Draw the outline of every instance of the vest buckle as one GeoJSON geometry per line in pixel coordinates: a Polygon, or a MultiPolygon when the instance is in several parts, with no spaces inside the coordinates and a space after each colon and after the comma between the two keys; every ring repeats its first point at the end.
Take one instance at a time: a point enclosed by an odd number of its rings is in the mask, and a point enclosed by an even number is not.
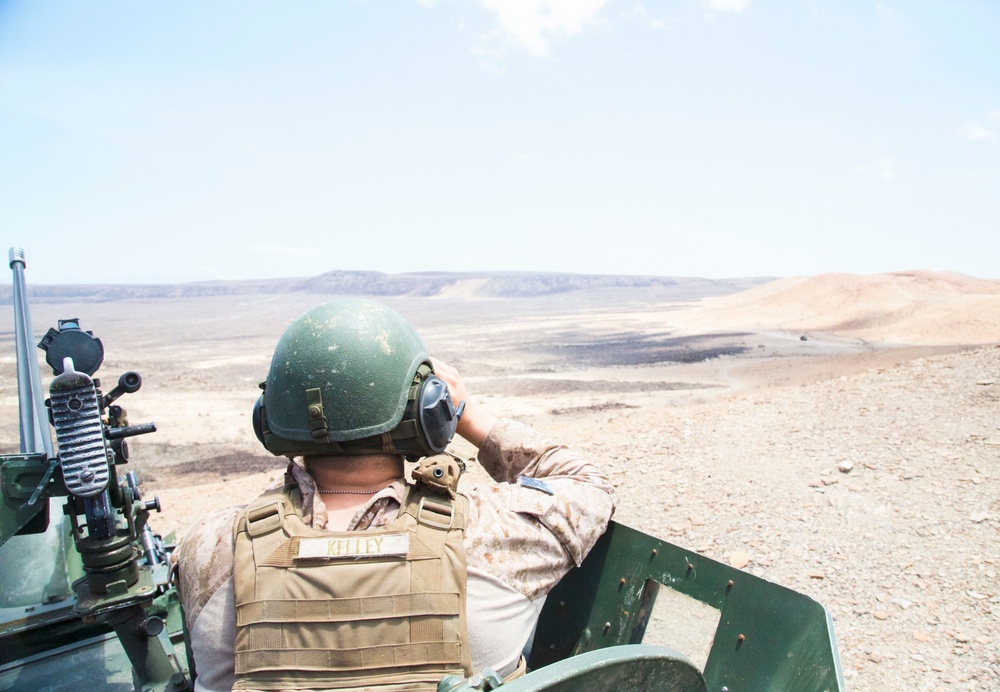
{"type": "Polygon", "coordinates": [[[283,505],[280,502],[265,506],[252,509],[247,512],[246,523],[246,531],[250,537],[255,538],[272,532],[278,529],[282,526],[283,505]]]}
{"type": "Polygon", "coordinates": [[[431,499],[426,496],[422,496],[418,505],[416,514],[416,518],[418,522],[431,527],[446,530],[452,529],[454,518],[454,509],[451,503],[444,503],[431,499]]]}

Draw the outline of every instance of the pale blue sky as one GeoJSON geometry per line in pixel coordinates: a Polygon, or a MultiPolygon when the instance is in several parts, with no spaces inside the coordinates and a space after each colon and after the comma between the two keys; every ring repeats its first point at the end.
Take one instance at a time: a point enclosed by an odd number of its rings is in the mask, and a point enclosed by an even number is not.
{"type": "Polygon", "coordinates": [[[592,0],[440,0],[436,2],[0,2],[0,238],[27,251],[29,282],[156,282],[313,275],[335,269],[399,271],[527,270],[721,277],[935,269],[1000,279],[1000,2],[684,0],[645,3],[592,0]]]}

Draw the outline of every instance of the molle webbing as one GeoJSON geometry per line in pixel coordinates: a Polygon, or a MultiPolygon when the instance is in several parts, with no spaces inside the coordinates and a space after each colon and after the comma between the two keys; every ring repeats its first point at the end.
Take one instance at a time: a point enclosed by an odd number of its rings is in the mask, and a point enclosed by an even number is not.
{"type": "Polygon", "coordinates": [[[316,689],[348,689],[400,685],[406,689],[432,688],[446,674],[472,674],[465,622],[466,571],[463,541],[467,501],[460,495],[456,501],[409,488],[397,519],[375,530],[335,533],[313,529],[302,522],[297,491],[278,491],[262,496],[242,512],[236,523],[234,580],[237,621],[235,689],[250,690],[301,688],[316,689]]]}

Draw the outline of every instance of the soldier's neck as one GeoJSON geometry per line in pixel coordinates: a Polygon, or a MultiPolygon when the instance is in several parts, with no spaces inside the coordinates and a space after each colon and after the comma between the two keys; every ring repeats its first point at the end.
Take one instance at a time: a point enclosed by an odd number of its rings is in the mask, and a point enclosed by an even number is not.
{"type": "Polygon", "coordinates": [[[330,457],[309,457],[305,460],[306,468],[315,481],[320,491],[357,492],[381,489],[404,476],[403,458],[398,455],[377,455],[330,457]]]}
{"type": "Polygon", "coordinates": [[[318,498],[324,505],[327,515],[327,529],[333,531],[344,531],[349,529],[351,522],[357,513],[371,498],[374,494],[404,476],[403,458],[398,455],[372,455],[353,457],[310,457],[305,460],[307,470],[313,478],[320,493],[318,498]]]}

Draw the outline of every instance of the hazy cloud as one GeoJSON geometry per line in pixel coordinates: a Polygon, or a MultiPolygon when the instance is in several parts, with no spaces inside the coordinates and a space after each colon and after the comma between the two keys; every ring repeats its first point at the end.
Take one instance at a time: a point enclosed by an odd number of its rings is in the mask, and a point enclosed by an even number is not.
{"type": "Polygon", "coordinates": [[[885,154],[876,162],[869,164],[857,166],[855,170],[866,178],[881,181],[887,183],[891,183],[895,181],[897,177],[896,167],[891,157],[885,154]]]}
{"type": "Polygon", "coordinates": [[[894,10],[885,4],[881,2],[875,2],[875,9],[877,15],[884,17],[890,17],[896,14],[895,10],[894,10]]]}
{"type": "Polygon", "coordinates": [[[619,18],[624,21],[636,21],[644,23],[651,29],[660,30],[669,28],[666,20],[657,17],[647,18],[648,14],[646,7],[641,3],[636,3],[628,8],[619,12],[619,18]]]}
{"type": "Polygon", "coordinates": [[[707,0],[704,7],[713,12],[724,12],[728,11],[737,12],[742,12],[751,4],[751,0],[707,0]]]}
{"type": "Polygon", "coordinates": [[[570,35],[579,33],[586,24],[593,21],[598,11],[606,4],[607,0],[479,0],[482,5],[497,15],[502,33],[513,39],[533,54],[542,57],[549,57],[549,38],[554,35],[570,35]]]}
{"type": "MultiPolygon", "coordinates": [[[[968,141],[974,141],[981,140],[994,141],[999,137],[997,132],[981,126],[977,123],[969,122],[959,129],[959,133],[968,141]]],[[[993,114],[989,115],[992,119],[993,114]]]]}
{"type": "Polygon", "coordinates": [[[505,51],[487,41],[484,41],[470,48],[470,51],[474,57],[479,68],[485,72],[496,75],[501,75],[506,73],[505,56],[505,51]]]}
{"type": "Polygon", "coordinates": [[[895,180],[896,174],[892,160],[887,156],[883,156],[880,160],[878,166],[878,177],[885,182],[891,182],[895,180]]]}
{"type": "Polygon", "coordinates": [[[646,14],[645,6],[641,3],[636,3],[631,7],[620,12],[619,15],[622,19],[627,21],[644,17],[646,14]]]}

